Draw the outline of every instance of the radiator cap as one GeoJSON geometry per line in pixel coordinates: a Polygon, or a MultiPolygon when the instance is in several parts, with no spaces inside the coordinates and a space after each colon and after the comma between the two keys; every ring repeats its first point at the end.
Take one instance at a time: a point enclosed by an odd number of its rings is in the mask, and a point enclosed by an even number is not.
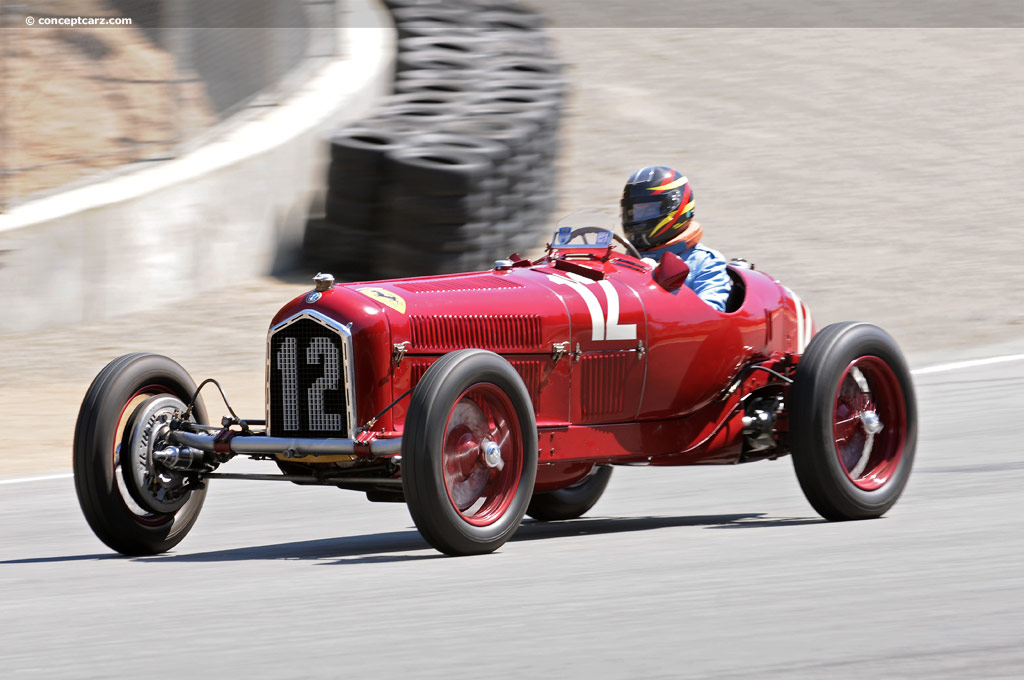
{"type": "Polygon", "coordinates": [[[328,273],[318,273],[313,279],[315,286],[315,290],[318,292],[323,292],[332,289],[335,283],[335,280],[332,274],[328,273]]]}

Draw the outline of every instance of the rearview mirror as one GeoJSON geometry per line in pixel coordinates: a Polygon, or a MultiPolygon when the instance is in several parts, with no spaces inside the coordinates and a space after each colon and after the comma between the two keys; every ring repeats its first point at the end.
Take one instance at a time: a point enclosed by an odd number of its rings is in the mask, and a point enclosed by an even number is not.
{"type": "Polygon", "coordinates": [[[673,291],[683,285],[690,273],[690,269],[683,259],[671,251],[667,251],[663,255],[658,266],[654,272],[654,278],[656,282],[668,291],[673,291]]]}

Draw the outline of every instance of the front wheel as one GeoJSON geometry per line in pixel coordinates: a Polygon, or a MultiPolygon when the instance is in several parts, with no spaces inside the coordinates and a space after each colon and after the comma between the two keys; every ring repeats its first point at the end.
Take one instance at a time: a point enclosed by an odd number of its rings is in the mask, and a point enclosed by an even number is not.
{"type": "MultiPolygon", "coordinates": [[[[198,517],[206,492],[180,473],[158,468],[150,455],[161,443],[169,421],[178,413],[183,412],[196,387],[188,373],[178,364],[167,357],[151,354],[130,354],[114,360],[103,369],[91,384],[81,406],[74,436],[73,464],[76,492],[86,520],[98,538],[115,551],[131,556],[152,555],[167,551],[183,539],[198,517]]],[[[197,400],[192,417],[199,422],[206,422],[206,412],[201,400],[197,400]]]]}
{"type": "Polygon", "coordinates": [[[916,438],[916,406],[910,372],[895,341],[879,327],[865,323],[838,323],[825,328],[813,338],[799,364],[791,392],[790,421],[790,445],[796,474],[807,499],[819,514],[832,521],[880,517],[896,503],[908,480],[914,458],[916,438]]]}
{"type": "Polygon", "coordinates": [[[439,359],[427,371],[413,392],[403,434],[402,467],[403,490],[411,516],[421,534],[436,549],[451,556],[491,553],[505,543],[518,528],[531,497],[536,476],[538,446],[535,419],[528,391],[514,368],[500,356],[484,350],[472,349],[453,352],[439,359]]]}

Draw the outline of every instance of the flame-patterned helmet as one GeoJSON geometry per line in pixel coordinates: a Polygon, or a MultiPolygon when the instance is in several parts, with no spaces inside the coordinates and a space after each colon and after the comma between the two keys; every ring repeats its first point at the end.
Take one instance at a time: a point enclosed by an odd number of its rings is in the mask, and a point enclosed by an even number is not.
{"type": "Polygon", "coordinates": [[[647,250],[664,244],[675,238],[689,225],[694,213],[693,193],[686,177],[674,169],[664,166],[654,166],[640,169],[631,176],[626,183],[621,201],[623,231],[625,235],[638,250],[647,250]]]}

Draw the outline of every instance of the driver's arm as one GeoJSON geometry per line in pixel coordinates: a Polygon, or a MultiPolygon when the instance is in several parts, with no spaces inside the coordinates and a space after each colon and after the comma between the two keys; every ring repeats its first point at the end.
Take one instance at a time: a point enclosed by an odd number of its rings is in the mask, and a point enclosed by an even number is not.
{"type": "Polygon", "coordinates": [[[690,254],[686,259],[691,271],[690,275],[684,284],[695,292],[699,297],[712,307],[719,311],[724,311],[731,291],[732,282],[727,271],[725,259],[717,252],[699,245],[690,254]]]}

